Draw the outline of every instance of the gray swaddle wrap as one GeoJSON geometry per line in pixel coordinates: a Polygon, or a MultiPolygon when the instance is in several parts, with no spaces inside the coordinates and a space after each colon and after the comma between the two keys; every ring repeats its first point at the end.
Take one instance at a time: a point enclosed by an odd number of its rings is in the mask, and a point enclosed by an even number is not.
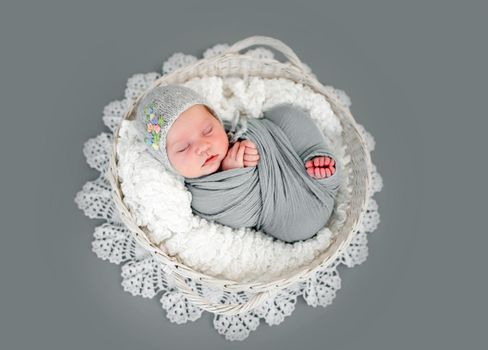
{"type": "MultiPolygon", "coordinates": [[[[333,211],[336,194],[340,185],[340,171],[338,166],[332,176],[322,179],[313,178],[306,172],[305,161],[319,155],[328,155],[337,160],[327,147],[324,137],[308,113],[298,107],[287,104],[281,104],[263,112],[263,118],[249,118],[246,124],[247,130],[241,134],[241,139],[249,139],[256,144],[260,157],[258,165],[254,167],[246,167],[222,171],[196,178],[186,178],[185,183],[192,196],[192,209],[194,213],[208,220],[217,222],[233,228],[252,227],[283,241],[290,242],[307,239],[313,236],[326,225],[333,211]]],[[[229,123],[224,120],[224,126],[228,131],[229,123]]]]}

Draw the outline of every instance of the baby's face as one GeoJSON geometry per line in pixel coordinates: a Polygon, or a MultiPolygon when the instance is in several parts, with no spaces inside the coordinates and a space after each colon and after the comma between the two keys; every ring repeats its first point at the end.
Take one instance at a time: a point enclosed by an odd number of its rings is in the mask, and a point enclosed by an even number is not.
{"type": "Polygon", "coordinates": [[[199,104],[191,107],[185,111],[175,120],[167,134],[166,149],[169,160],[174,168],[181,175],[188,178],[194,178],[213,173],[219,170],[221,162],[225,157],[227,153],[229,144],[226,132],[219,120],[213,116],[209,110],[203,105],[199,104]],[[214,157],[207,162],[207,159],[212,156],[214,157]]]}

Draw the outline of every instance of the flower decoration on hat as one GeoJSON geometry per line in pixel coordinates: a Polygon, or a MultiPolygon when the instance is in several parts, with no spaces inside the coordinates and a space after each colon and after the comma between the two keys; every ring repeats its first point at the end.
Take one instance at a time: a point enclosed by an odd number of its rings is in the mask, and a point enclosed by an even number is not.
{"type": "Polygon", "coordinates": [[[146,144],[150,146],[155,150],[159,150],[159,143],[161,136],[161,132],[164,121],[164,117],[155,115],[156,106],[155,102],[151,104],[144,107],[144,111],[147,129],[146,131],[145,140],[146,144]]]}

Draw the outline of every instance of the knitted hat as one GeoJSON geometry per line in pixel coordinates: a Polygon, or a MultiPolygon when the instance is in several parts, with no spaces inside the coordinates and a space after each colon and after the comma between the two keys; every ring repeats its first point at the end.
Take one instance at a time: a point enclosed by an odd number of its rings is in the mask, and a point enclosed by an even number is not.
{"type": "Polygon", "coordinates": [[[154,88],[142,98],[137,108],[136,115],[136,121],[138,129],[144,137],[144,141],[148,147],[149,152],[158,160],[163,164],[166,169],[178,175],[178,173],[171,164],[167,155],[166,148],[166,144],[167,134],[172,125],[181,113],[185,111],[194,105],[200,104],[205,105],[219,122],[223,125],[223,121],[217,114],[214,109],[205,98],[190,88],[178,85],[167,85],[154,88]]]}

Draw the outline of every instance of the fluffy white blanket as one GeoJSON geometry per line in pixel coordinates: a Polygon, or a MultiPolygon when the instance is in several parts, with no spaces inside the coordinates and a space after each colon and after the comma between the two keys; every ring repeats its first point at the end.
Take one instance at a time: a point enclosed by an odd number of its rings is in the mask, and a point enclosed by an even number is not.
{"type": "MultiPolygon", "coordinates": [[[[183,178],[167,173],[162,166],[146,152],[144,143],[138,138],[131,121],[123,121],[120,131],[117,150],[119,171],[125,204],[134,213],[138,226],[146,226],[151,233],[149,239],[156,244],[163,244],[168,253],[177,257],[186,265],[208,275],[244,282],[249,281],[264,281],[284,274],[309,263],[329,246],[332,234],[329,228],[324,228],[311,239],[290,244],[278,241],[262,232],[247,228],[235,230],[223,225],[208,221],[192,213],[191,206],[191,195],[184,185],[183,178]]],[[[340,223],[344,221],[348,200],[348,184],[347,159],[341,137],[342,128],[338,119],[333,113],[328,102],[321,94],[314,93],[310,88],[286,79],[268,79],[252,77],[247,80],[236,78],[205,77],[192,79],[184,84],[206,97],[223,119],[231,120],[236,110],[256,118],[262,117],[262,111],[282,102],[294,103],[308,110],[329,143],[343,171],[343,181],[333,216],[340,223]]],[[[339,93],[332,87],[330,92],[339,93]]],[[[348,99],[342,94],[341,99],[348,99]]]]}

